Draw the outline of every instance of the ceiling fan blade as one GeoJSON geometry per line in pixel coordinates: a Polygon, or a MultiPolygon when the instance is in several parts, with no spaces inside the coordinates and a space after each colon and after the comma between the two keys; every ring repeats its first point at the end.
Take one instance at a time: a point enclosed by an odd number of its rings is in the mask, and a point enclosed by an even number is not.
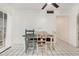
{"type": "Polygon", "coordinates": [[[44,9],[47,5],[47,3],[45,3],[45,5],[41,8],[44,9]]]}
{"type": "Polygon", "coordinates": [[[57,8],[59,7],[60,6],[55,3],[52,3],[52,5],[56,8],[57,8]]]}

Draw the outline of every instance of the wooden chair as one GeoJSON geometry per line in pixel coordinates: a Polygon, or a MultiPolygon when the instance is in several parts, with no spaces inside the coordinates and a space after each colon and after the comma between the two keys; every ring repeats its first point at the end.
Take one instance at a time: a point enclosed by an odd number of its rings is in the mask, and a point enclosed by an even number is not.
{"type": "Polygon", "coordinates": [[[46,42],[49,48],[50,47],[51,49],[55,49],[56,39],[56,33],[54,31],[52,34],[48,34],[46,41],[46,42]]]}
{"type": "Polygon", "coordinates": [[[25,33],[25,44],[26,48],[25,46],[26,50],[26,53],[29,47],[32,47],[34,50],[35,46],[35,42],[34,38],[30,38],[30,36],[34,36],[34,29],[32,30],[27,30],[26,28],[25,33]]]}
{"type": "Polygon", "coordinates": [[[51,50],[53,48],[54,50],[54,36],[49,34],[47,37],[46,41],[47,47],[49,47],[51,50]]]}
{"type": "Polygon", "coordinates": [[[40,48],[46,52],[47,54],[47,48],[46,43],[47,33],[42,31],[40,32],[38,32],[37,37],[37,52],[38,52],[40,48]]]}

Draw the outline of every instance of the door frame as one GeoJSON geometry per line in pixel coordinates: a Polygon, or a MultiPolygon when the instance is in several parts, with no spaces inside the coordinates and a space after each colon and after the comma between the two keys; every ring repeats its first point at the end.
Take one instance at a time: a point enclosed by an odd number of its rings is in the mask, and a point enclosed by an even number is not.
{"type": "Polygon", "coordinates": [[[79,12],[77,15],[77,46],[79,49],[79,36],[78,38],[79,34],[79,12]]]}

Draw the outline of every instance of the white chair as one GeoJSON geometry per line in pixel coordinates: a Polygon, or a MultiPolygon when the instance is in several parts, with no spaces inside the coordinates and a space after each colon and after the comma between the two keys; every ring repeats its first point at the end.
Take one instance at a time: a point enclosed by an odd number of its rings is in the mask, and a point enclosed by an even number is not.
{"type": "Polygon", "coordinates": [[[56,34],[54,31],[51,35],[50,32],[47,36],[46,43],[48,48],[53,49],[55,49],[56,37],[55,33],[56,34]]]}
{"type": "Polygon", "coordinates": [[[54,49],[55,49],[56,39],[56,32],[53,32],[52,34],[53,36],[52,47],[54,49]]]}
{"type": "Polygon", "coordinates": [[[47,53],[47,51],[46,40],[47,36],[46,32],[42,31],[40,32],[38,32],[37,35],[37,53],[40,49],[45,50],[43,51],[47,53]]]}

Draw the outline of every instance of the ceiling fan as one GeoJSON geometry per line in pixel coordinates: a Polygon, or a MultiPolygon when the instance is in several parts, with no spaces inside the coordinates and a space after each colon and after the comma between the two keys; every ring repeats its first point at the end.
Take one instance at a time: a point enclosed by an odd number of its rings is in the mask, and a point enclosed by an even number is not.
{"type": "MultiPolygon", "coordinates": [[[[60,7],[59,6],[59,5],[55,3],[52,3],[50,4],[56,8],[60,7]]],[[[48,4],[46,2],[42,8],[43,11],[48,4]]]]}
{"type": "MultiPolygon", "coordinates": [[[[59,5],[55,3],[52,3],[50,4],[56,8],[60,7],[59,6],[59,5]]],[[[49,10],[48,9],[47,14],[53,14],[55,12],[53,10],[49,10]]],[[[46,2],[42,8],[43,11],[48,4],[46,2]]]]}

